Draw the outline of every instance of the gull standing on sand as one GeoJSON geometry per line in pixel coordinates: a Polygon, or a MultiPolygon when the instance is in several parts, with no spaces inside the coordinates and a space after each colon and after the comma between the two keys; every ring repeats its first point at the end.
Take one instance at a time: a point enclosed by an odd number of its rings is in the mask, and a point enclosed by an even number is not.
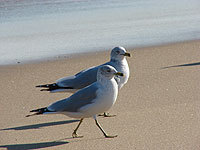
{"type": "Polygon", "coordinates": [[[79,137],[83,137],[77,135],[77,131],[84,118],[86,118],[93,117],[97,126],[102,132],[106,138],[113,138],[117,136],[110,136],[106,134],[106,133],[100,125],[97,120],[96,115],[100,113],[102,113],[109,110],[114,104],[117,98],[118,92],[118,86],[116,81],[113,77],[117,75],[119,76],[123,76],[123,73],[117,72],[117,70],[113,67],[109,65],[104,65],[100,67],[99,68],[97,72],[97,81],[90,85],[80,90],[68,98],[58,101],[46,107],[30,111],[36,113],[29,115],[25,116],[27,117],[35,115],[48,114],[54,114],[58,113],[66,115],[73,118],[81,118],[81,119],[78,125],[72,134],[73,138],[79,137]]]}
{"type": "MultiPolygon", "coordinates": [[[[39,85],[35,87],[45,88],[40,90],[43,91],[50,91],[51,93],[62,92],[71,92],[73,93],[97,81],[97,69],[103,65],[110,65],[114,67],[118,72],[121,72],[125,75],[122,77],[115,77],[115,81],[116,80],[118,84],[118,88],[120,89],[124,86],[123,85],[127,83],[129,76],[129,68],[128,63],[126,59],[126,56],[130,57],[130,53],[127,53],[125,49],[125,48],[119,46],[112,49],[110,56],[110,61],[104,64],[94,67],[89,68],[80,72],[75,75],[62,78],[56,81],[56,83],[51,84],[39,85]]],[[[103,116],[106,117],[112,117],[116,115],[111,115],[108,113],[104,113],[103,116]]]]}
{"type": "Polygon", "coordinates": [[[105,65],[110,65],[114,67],[118,72],[121,72],[125,75],[122,77],[115,77],[116,80],[118,84],[119,89],[120,89],[124,86],[123,85],[127,83],[129,76],[129,67],[127,61],[125,57],[127,56],[130,57],[130,53],[127,53],[124,47],[116,47],[112,49],[110,56],[111,57],[109,62],[106,63],[98,66],[89,68],[80,72],[75,75],[62,78],[56,81],[55,83],[51,84],[39,85],[35,87],[45,88],[40,90],[43,91],[50,91],[51,93],[60,92],[71,92],[73,93],[97,81],[97,71],[100,66],[105,65]]]}

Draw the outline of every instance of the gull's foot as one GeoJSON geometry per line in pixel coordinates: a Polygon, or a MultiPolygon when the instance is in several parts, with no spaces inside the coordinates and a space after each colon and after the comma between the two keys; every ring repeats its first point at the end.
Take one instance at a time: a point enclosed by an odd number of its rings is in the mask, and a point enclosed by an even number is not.
{"type": "Polygon", "coordinates": [[[100,114],[97,116],[110,117],[115,117],[117,115],[110,115],[109,113],[105,113],[104,111],[104,114],[100,114]]]}
{"type": "Polygon", "coordinates": [[[114,138],[118,136],[118,135],[111,136],[109,135],[105,135],[105,138],[114,138]]]}
{"type": "Polygon", "coordinates": [[[83,136],[76,135],[78,134],[75,132],[73,132],[72,135],[73,138],[82,138],[83,136]]]}

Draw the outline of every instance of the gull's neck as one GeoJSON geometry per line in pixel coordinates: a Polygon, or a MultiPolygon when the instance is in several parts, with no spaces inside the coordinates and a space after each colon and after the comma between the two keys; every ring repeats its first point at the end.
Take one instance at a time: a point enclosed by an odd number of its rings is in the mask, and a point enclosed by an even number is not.
{"type": "Polygon", "coordinates": [[[111,58],[110,61],[111,62],[118,64],[123,64],[127,63],[127,61],[125,57],[122,59],[115,59],[111,58]]]}
{"type": "Polygon", "coordinates": [[[122,62],[126,60],[125,57],[121,59],[119,59],[111,58],[110,61],[113,62],[122,62]]]}
{"type": "Polygon", "coordinates": [[[112,78],[110,79],[107,78],[100,75],[98,76],[97,74],[97,81],[101,84],[103,85],[108,83],[111,82],[112,78]]]}

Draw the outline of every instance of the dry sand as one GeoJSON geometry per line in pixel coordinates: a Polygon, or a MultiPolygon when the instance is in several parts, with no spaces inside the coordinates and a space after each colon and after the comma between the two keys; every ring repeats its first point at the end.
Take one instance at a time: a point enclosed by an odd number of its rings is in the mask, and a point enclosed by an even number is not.
{"type": "Polygon", "coordinates": [[[35,88],[35,85],[54,82],[58,78],[74,74],[81,70],[91,66],[101,64],[109,59],[109,52],[94,53],[66,59],[43,62],[32,64],[20,64],[12,66],[0,66],[0,95],[1,99],[0,108],[0,149],[10,149],[8,150],[18,149],[23,150],[40,148],[47,149],[59,149],[88,150],[101,149],[105,150],[114,149],[125,149],[170,150],[175,149],[196,150],[200,150],[200,98],[199,85],[200,77],[199,73],[200,67],[200,41],[187,42],[154,47],[144,48],[133,50],[128,49],[132,55],[128,60],[130,66],[131,74],[129,81],[120,91],[116,104],[110,111],[111,114],[116,114],[116,117],[108,118],[98,117],[99,121],[107,133],[112,134],[118,134],[118,137],[113,139],[106,139],[96,126],[93,119],[85,119],[77,134],[84,135],[82,139],[75,139],[71,138],[72,130],[78,125],[78,120],[61,115],[49,115],[37,116],[26,118],[25,115],[29,114],[29,110],[46,106],[62,98],[68,97],[70,94],[66,93],[52,94],[45,92],[41,92],[35,88]]]}

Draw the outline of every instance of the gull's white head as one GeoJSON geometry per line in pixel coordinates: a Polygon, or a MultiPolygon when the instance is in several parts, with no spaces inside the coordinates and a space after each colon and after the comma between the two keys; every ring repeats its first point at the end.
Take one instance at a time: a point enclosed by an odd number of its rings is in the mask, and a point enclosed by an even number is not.
{"type": "Polygon", "coordinates": [[[112,49],[111,54],[111,60],[123,60],[126,56],[130,57],[130,53],[127,53],[125,48],[124,48],[120,46],[118,47],[116,47],[112,49]]]}
{"type": "Polygon", "coordinates": [[[117,70],[113,67],[109,65],[105,65],[101,66],[98,70],[97,75],[97,81],[98,79],[103,77],[104,78],[111,79],[115,76],[117,75],[122,76],[123,76],[123,73],[117,72],[117,70]]]}

